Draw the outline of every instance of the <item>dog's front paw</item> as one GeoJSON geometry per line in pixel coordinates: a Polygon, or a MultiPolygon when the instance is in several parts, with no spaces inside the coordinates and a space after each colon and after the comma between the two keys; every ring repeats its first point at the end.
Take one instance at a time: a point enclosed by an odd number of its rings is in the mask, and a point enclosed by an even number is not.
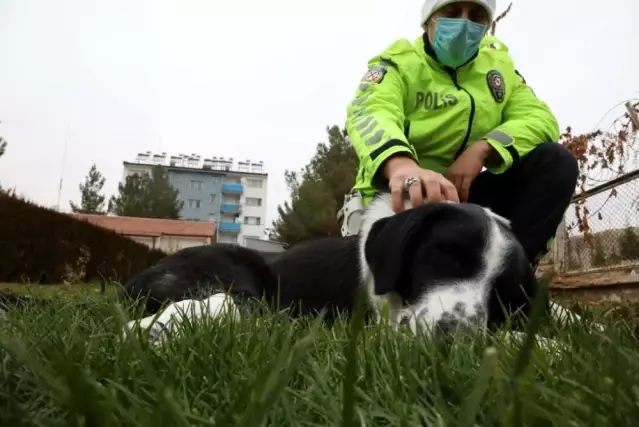
{"type": "MultiPolygon", "coordinates": [[[[536,335],[535,334],[534,341],[537,347],[546,352],[553,355],[558,355],[558,354],[567,350],[566,346],[561,344],[556,340],[536,335]]],[[[514,344],[521,345],[524,341],[526,337],[525,333],[517,331],[507,331],[503,336],[504,342],[508,344],[514,344]]]]}
{"type": "Polygon", "coordinates": [[[602,324],[595,322],[594,321],[591,325],[592,328],[596,330],[596,331],[601,333],[604,332],[605,328],[602,324]]]}
{"type": "Polygon", "coordinates": [[[550,302],[550,307],[553,320],[559,324],[564,326],[571,325],[584,325],[589,327],[598,332],[604,332],[605,328],[602,324],[595,322],[588,322],[586,325],[586,322],[582,317],[571,310],[567,309],[556,303],[550,302]]]}
{"type": "Polygon", "coordinates": [[[146,336],[146,337],[151,344],[158,344],[168,339],[171,331],[169,324],[161,321],[155,316],[150,316],[139,320],[129,321],[125,326],[126,330],[123,333],[123,339],[127,338],[128,333],[136,334],[139,332],[146,336]]]}
{"type": "Polygon", "coordinates": [[[127,322],[126,328],[130,331],[142,330],[148,337],[149,341],[153,344],[160,344],[170,337],[179,334],[183,322],[194,322],[207,318],[211,319],[229,315],[231,320],[236,320],[240,318],[240,313],[231,296],[222,293],[218,293],[202,301],[189,299],[173,303],[168,306],[158,315],[150,316],[139,320],[127,322]]]}

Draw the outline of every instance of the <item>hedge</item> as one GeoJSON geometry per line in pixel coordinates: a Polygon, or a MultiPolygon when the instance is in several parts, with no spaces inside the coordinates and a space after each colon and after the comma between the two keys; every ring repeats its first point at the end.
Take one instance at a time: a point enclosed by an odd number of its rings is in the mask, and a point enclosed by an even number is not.
{"type": "Polygon", "coordinates": [[[114,232],[75,218],[69,215],[39,206],[29,201],[17,198],[0,190],[0,282],[11,282],[48,284],[75,283],[94,281],[102,277],[123,282],[139,271],[155,263],[167,255],[161,251],[152,249],[144,245],[114,232]]]}

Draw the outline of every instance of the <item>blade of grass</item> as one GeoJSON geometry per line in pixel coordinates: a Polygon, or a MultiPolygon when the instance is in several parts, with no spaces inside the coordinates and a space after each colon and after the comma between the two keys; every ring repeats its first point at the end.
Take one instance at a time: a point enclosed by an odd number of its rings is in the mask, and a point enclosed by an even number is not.
{"type": "Polygon", "coordinates": [[[343,389],[342,420],[341,425],[345,427],[358,425],[355,415],[356,398],[355,397],[355,388],[357,379],[358,357],[357,347],[359,334],[363,331],[365,322],[365,299],[363,294],[359,294],[356,300],[355,307],[350,323],[350,329],[348,345],[345,353],[346,363],[343,379],[343,389]]]}
{"type": "Polygon", "coordinates": [[[468,397],[465,401],[462,410],[461,420],[459,424],[460,427],[474,427],[479,411],[481,402],[489,386],[494,368],[497,362],[497,350],[493,347],[488,347],[484,352],[481,365],[479,369],[473,389],[468,397]]]}

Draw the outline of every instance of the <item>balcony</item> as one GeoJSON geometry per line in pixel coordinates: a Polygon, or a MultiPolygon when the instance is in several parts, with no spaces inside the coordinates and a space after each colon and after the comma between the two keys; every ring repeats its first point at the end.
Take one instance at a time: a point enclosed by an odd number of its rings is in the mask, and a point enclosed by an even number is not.
{"type": "Polygon", "coordinates": [[[240,213],[240,205],[232,203],[222,203],[220,206],[220,212],[223,213],[229,213],[231,214],[240,213]]]}
{"type": "Polygon", "coordinates": [[[242,194],[243,192],[243,186],[242,184],[234,183],[223,183],[222,186],[222,193],[227,194],[242,194]]]}
{"type": "Polygon", "coordinates": [[[229,222],[225,222],[223,221],[219,223],[219,231],[223,233],[238,233],[240,232],[241,224],[239,223],[229,222]]]}

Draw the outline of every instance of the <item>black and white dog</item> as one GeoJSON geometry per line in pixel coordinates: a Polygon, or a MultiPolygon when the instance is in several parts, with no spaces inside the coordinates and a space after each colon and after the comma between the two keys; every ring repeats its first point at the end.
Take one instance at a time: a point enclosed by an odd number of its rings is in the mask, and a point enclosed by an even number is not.
{"type": "MultiPolygon", "coordinates": [[[[366,209],[360,233],[355,236],[322,238],[297,245],[277,255],[261,253],[237,246],[218,244],[185,249],[167,257],[154,266],[140,273],[124,286],[130,297],[149,296],[149,314],[158,310],[160,304],[171,302],[160,313],[130,322],[126,327],[150,329],[154,337],[170,335],[181,316],[191,317],[228,315],[239,316],[245,298],[265,298],[283,308],[290,308],[290,316],[312,315],[326,309],[328,322],[338,313],[352,314],[358,295],[365,296],[371,320],[379,322],[386,307],[391,324],[407,323],[413,332],[420,330],[452,332],[462,329],[492,330],[502,326],[508,316],[517,313],[528,315],[538,290],[536,278],[521,246],[512,232],[508,221],[485,208],[472,204],[430,203],[395,214],[391,209],[390,195],[383,194],[376,197],[366,209]]],[[[553,317],[577,316],[553,305],[553,317]]]]}

